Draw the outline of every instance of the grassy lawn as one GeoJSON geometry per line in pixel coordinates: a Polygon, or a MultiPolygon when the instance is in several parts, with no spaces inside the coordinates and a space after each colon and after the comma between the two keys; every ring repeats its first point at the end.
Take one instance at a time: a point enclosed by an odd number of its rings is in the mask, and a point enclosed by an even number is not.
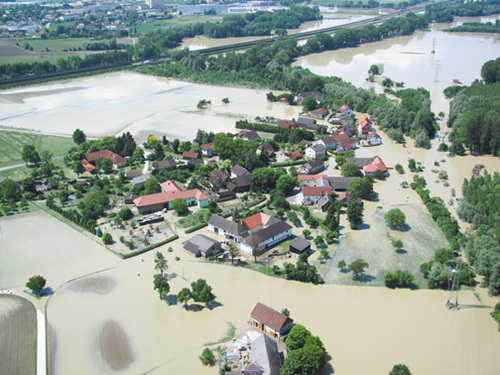
{"type": "Polygon", "coordinates": [[[36,342],[36,315],[34,307],[27,301],[18,297],[9,295],[0,295],[0,359],[0,373],[6,375],[13,374],[35,374],[36,354],[35,350],[36,342]]]}
{"type": "Polygon", "coordinates": [[[177,226],[181,227],[182,228],[189,228],[206,221],[208,221],[208,220],[212,214],[210,213],[209,209],[205,208],[206,209],[201,209],[198,211],[192,214],[177,221],[177,226]]]}
{"type": "Polygon", "coordinates": [[[142,34],[162,28],[181,26],[193,24],[199,22],[203,23],[208,22],[213,22],[222,21],[223,15],[189,15],[176,17],[168,20],[162,20],[144,24],[137,25],[137,33],[142,34]]]}
{"type": "Polygon", "coordinates": [[[52,52],[61,52],[66,49],[67,50],[71,48],[83,48],[84,44],[91,42],[85,38],[64,38],[62,39],[44,39],[46,40],[38,39],[22,39],[19,43],[21,46],[24,43],[28,43],[34,50],[34,52],[40,52],[49,50],[52,52]]]}
{"type": "Polygon", "coordinates": [[[0,130],[0,167],[22,163],[23,163],[21,152],[24,145],[34,145],[37,151],[47,150],[51,151],[55,160],[60,160],[74,144],[71,138],[51,136],[32,133],[28,133],[0,130]]]}

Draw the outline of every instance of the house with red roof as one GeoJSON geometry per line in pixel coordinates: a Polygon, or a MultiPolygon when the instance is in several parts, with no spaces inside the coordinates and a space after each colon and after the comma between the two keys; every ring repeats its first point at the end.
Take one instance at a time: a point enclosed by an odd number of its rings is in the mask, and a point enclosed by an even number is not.
{"type": "Polygon", "coordinates": [[[184,190],[177,185],[174,181],[167,181],[159,185],[162,187],[163,192],[141,196],[133,200],[134,205],[136,206],[140,214],[145,214],[163,210],[164,209],[172,209],[172,205],[174,200],[179,198],[184,200],[188,206],[194,206],[196,205],[203,208],[208,206],[209,197],[200,190],[196,189],[184,190]]]}
{"type": "Polygon", "coordinates": [[[368,133],[373,131],[372,124],[373,124],[366,114],[362,116],[363,117],[359,120],[359,124],[358,133],[361,135],[367,135],[368,133]]]}
{"type": "Polygon", "coordinates": [[[123,157],[110,150],[102,150],[94,152],[85,154],[83,161],[82,159],[82,164],[86,170],[90,172],[95,170],[95,166],[98,159],[109,159],[113,164],[114,168],[122,167],[126,165],[126,159],[123,157]],[[87,165],[91,164],[94,168],[93,168],[87,165]]]}
{"type": "Polygon", "coordinates": [[[259,302],[254,308],[251,313],[251,322],[252,326],[262,331],[275,338],[280,338],[287,334],[294,325],[293,320],[277,311],[259,302]]]}
{"type": "Polygon", "coordinates": [[[291,160],[298,160],[302,158],[302,156],[299,150],[294,150],[296,151],[293,151],[288,154],[288,158],[291,160]]]}
{"type": "Polygon", "coordinates": [[[268,143],[264,143],[266,144],[259,145],[256,151],[256,154],[260,155],[263,151],[267,153],[267,155],[271,158],[275,156],[275,154],[274,149],[272,145],[268,143]]]}
{"type": "Polygon", "coordinates": [[[321,174],[317,175],[297,175],[297,176],[299,183],[299,187],[302,188],[306,186],[317,186],[319,180],[320,181],[327,180],[327,175],[321,174]]]}
{"type": "Polygon", "coordinates": [[[96,169],[96,167],[85,159],[83,159],[82,162],[81,162],[86,172],[93,173],[96,169]]]}
{"type": "Polygon", "coordinates": [[[205,156],[208,156],[213,154],[213,145],[212,143],[208,143],[200,146],[201,154],[205,156]]]}
{"type": "Polygon", "coordinates": [[[330,186],[306,186],[302,188],[303,200],[304,205],[313,205],[318,203],[320,199],[324,196],[332,196],[332,190],[330,186]]]}
{"type": "Polygon", "coordinates": [[[336,112],[341,114],[342,115],[350,115],[354,113],[354,112],[348,105],[344,104],[336,110],[336,112]]]}
{"type": "Polygon", "coordinates": [[[328,109],[324,108],[319,108],[310,112],[310,116],[316,118],[320,119],[324,119],[328,114],[328,109]]]}
{"type": "Polygon", "coordinates": [[[182,156],[184,160],[193,160],[198,158],[199,154],[200,153],[196,152],[184,151],[182,155],[182,156]]]}
{"type": "Polygon", "coordinates": [[[379,156],[376,156],[373,161],[369,164],[363,167],[363,171],[365,175],[365,176],[369,176],[376,172],[378,170],[379,170],[387,174],[388,168],[379,156]]]}
{"type": "Polygon", "coordinates": [[[298,125],[296,122],[287,120],[278,120],[278,127],[288,129],[295,129],[299,126],[298,125]]]}

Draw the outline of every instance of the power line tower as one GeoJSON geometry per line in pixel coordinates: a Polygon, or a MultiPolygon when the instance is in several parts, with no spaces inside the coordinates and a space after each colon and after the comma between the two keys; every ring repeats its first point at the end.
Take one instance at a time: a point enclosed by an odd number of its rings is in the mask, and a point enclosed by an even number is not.
{"type": "Polygon", "coordinates": [[[460,259],[457,258],[455,262],[455,266],[452,270],[452,280],[451,284],[449,297],[446,305],[448,309],[459,309],[458,300],[458,295],[460,276],[460,259]]]}

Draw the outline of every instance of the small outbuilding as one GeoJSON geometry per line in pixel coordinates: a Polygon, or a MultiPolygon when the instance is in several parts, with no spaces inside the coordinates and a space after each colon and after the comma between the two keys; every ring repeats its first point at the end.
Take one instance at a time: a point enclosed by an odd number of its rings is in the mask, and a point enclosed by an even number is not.
{"type": "Polygon", "coordinates": [[[295,256],[299,256],[303,253],[307,252],[310,250],[311,246],[310,242],[301,237],[298,237],[290,243],[289,248],[290,253],[295,256]]]}
{"type": "Polygon", "coordinates": [[[184,245],[184,249],[188,252],[196,257],[202,257],[200,256],[207,257],[212,256],[215,250],[221,250],[221,246],[220,242],[213,239],[207,236],[206,235],[196,235],[184,245]]]}
{"type": "Polygon", "coordinates": [[[293,320],[277,311],[267,306],[260,303],[257,303],[251,314],[251,322],[254,327],[268,334],[272,337],[279,338],[287,334],[294,325],[293,320]]]}

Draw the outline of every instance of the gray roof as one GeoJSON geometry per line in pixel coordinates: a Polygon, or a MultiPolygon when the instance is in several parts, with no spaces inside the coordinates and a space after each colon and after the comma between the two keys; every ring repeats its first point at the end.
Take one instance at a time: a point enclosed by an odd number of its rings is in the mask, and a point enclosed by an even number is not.
{"type": "Polygon", "coordinates": [[[302,117],[299,117],[297,121],[297,124],[300,126],[306,126],[304,127],[315,129],[317,125],[316,124],[316,120],[314,119],[302,117]]]}
{"type": "Polygon", "coordinates": [[[252,176],[251,174],[246,174],[244,175],[243,175],[233,179],[231,182],[236,186],[234,187],[239,187],[250,186],[251,182],[252,176]]]}
{"type": "Polygon", "coordinates": [[[347,157],[346,162],[353,162],[357,164],[358,164],[359,167],[362,168],[370,164],[371,164],[374,159],[374,157],[370,157],[372,158],[348,158],[347,157]]]}
{"type": "Polygon", "coordinates": [[[298,250],[301,253],[310,248],[311,245],[309,241],[306,240],[301,237],[297,237],[296,239],[291,242],[289,246],[291,250],[293,248],[298,250]]]}
{"type": "Polygon", "coordinates": [[[251,344],[251,350],[252,362],[258,366],[263,370],[262,375],[280,375],[281,361],[279,353],[277,344],[274,340],[267,336],[262,334],[254,340],[251,344]]]}
{"type": "Polygon", "coordinates": [[[231,169],[231,173],[232,173],[238,176],[242,176],[250,173],[247,169],[242,166],[238,164],[235,164],[231,169]]]}
{"type": "Polygon", "coordinates": [[[333,190],[338,191],[346,191],[350,183],[355,177],[329,177],[328,179],[333,190]]]}
{"type": "Polygon", "coordinates": [[[141,175],[132,179],[132,185],[136,186],[144,183],[151,178],[152,178],[152,175],[148,174],[144,175],[141,175]]]}
{"type": "Polygon", "coordinates": [[[221,229],[236,236],[240,234],[243,230],[243,228],[240,224],[222,217],[218,215],[215,214],[210,217],[208,224],[221,229]]]}
{"type": "Polygon", "coordinates": [[[126,172],[125,177],[128,179],[132,179],[141,176],[143,171],[141,169],[137,169],[135,170],[130,170],[126,172]]]}
{"type": "Polygon", "coordinates": [[[307,169],[307,167],[314,168],[319,166],[323,166],[324,165],[324,161],[320,158],[316,158],[309,161],[309,162],[305,165],[307,169]]]}
{"type": "Polygon", "coordinates": [[[290,225],[281,220],[271,217],[268,222],[266,227],[253,232],[248,236],[243,239],[243,243],[244,242],[251,245],[253,238],[258,238],[258,243],[261,243],[274,237],[292,228],[290,225]]]}
{"type": "Polygon", "coordinates": [[[157,170],[173,168],[177,167],[176,166],[176,162],[174,159],[170,159],[168,160],[164,160],[158,161],[153,163],[153,168],[157,170]]]}
{"type": "Polygon", "coordinates": [[[192,238],[184,245],[184,249],[192,253],[196,256],[203,254],[205,254],[215,246],[220,249],[220,242],[213,239],[207,236],[198,234],[192,238]]]}

